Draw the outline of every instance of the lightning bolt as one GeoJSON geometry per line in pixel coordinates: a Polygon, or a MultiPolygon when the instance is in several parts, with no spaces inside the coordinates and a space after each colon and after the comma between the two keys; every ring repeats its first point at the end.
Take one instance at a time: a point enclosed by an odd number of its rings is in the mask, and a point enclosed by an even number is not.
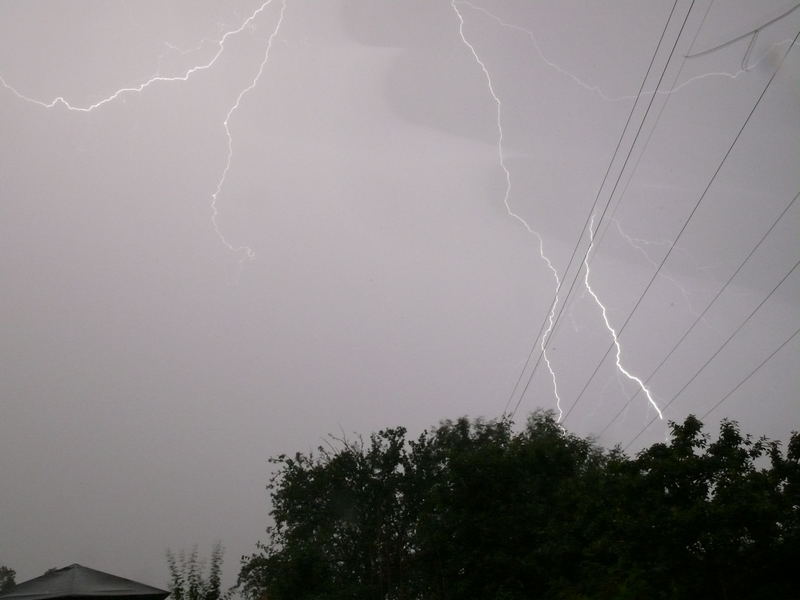
{"type": "Polygon", "coordinates": [[[594,246],[594,216],[592,214],[589,225],[590,243],[584,258],[584,283],[586,288],[601,310],[602,317],[606,327],[611,335],[615,346],[615,361],[618,370],[630,380],[636,383],[645,394],[650,404],[658,414],[659,419],[663,420],[663,416],[662,412],[653,398],[650,391],[640,378],[627,371],[621,363],[621,348],[616,331],[609,321],[606,308],[592,288],[589,280],[590,274],[589,257],[594,246]]]}
{"type": "MultiPolygon", "coordinates": [[[[646,250],[646,246],[672,246],[672,242],[666,241],[661,242],[632,237],[623,230],[619,220],[615,218],[613,221],[619,235],[633,248],[639,251],[639,252],[651,266],[658,267],[658,262],[654,260],[646,250]]],[[[658,274],[672,284],[682,295],[689,311],[696,318],[699,314],[693,307],[688,290],[676,279],[671,275],[662,270],[658,274]]],[[[704,318],[703,322],[706,322],[704,318]]]]}
{"type": "Polygon", "coordinates": [[[512,187],[511,174],[505,161],[504,143],[504,133],[502,125],[502,103],[495,90],[491,76],[488,69],[474,47],[467,38],[464,32],[464,18],[457,5],[459,0],[451,0],[450,4],[459,22],[459,35],[464,45],[468,48],[474,59],[481,69],[486,80],[488,90],[496,106],[496,125],[498,133],[497,148],[499,163],[504,174],[506,183],[503,200],[507,215],[519,222],[527,232],[535,236],[538,241],[538,248],[540,257],[552,274],[555,284],[555,296],[548,317],[548,326],[541,336],[540,345],[543,358],[552,379],[553,390],[560,421],[563,415],[558,387],[557,377],[546,349],[546,342],[553,329],[556,308],[559,302],[558,292],[561,282],[559,274],[549,258],[545,253],[543,239],[539,232],[533,229],[528,222],[510,207],[510,196],[512,187]]]}
{"type": "MultiPolygon", "coordinates": [[[[531,41],[539,57],[546,66],[570,79],[578,86],[608,102],[630,101],[637,97],[629,94],[616,96],[609,95],[598,86],[586,82],[573,73],[569,71],[547,57],[533,31],[506,21],[488,10],[467,0],[455,0],[456,3],[467,6],[473,10],[482,13],[502,27],[525,34],[531,41]]],[[[754,38],[749,44],[742,62],[742,68],[734,72],[717,71],[700,74],[689,78],[677,86],[668,89],[643,91],[641,96],[656,95],[670,95],[697,81],[709,78],[726,78],[734,80],[754,69],[767,59],[776,48],[792,43],[793,39],[789,38],[772,44],[755,62],[747,64],[754,45],[754,38]]]]}
{"type": "Polygon", "coordinates": [[[252,13],[238,28],[226,32],[217,43],[218,49],[209,61],[189,68],[182,75],[170,76],[157,75],[137,85],[118,89],[110,95],[92,104],[81,106],[74,105],[67,100],[63,96],[59,96],[48,102],[30,97],[20,92],[12,86],[0,75],[0,83],[7,89],[20,99],[47,109],[51,109],[58,105],[62,105],[68,110],[78,112],[91,112],[127,94],[140,93],[154,84],[164,82],[186,82],[195,74],[210,69],[215,64],[224,51],[226,39],[241,32],[246,28],[271,4],[273,0],[267,0],[252,13]]]}
{"type": "MultiPolygon", "coordinates": [[[[259,6],[236,28],[225,32],[220,39],[215,42],[217,49],[213,56],[206,62],[188,68],[181,75],[167,76],[158,74],[137,85],[121,88],[109,95],[91,104],[81,106],[73,104],[61,95],[49,101],[37,99],[26,95],[10,84],[0,74],[0,84],[20,100],[47,109],[52,109],[61,106],[72,112],[89,113],[130,94],[140,94],[155,84],[162,83],[186,82],[197,73],[211,69],[215,65],[225,49],[226,40],[253,26],[254,21],[272,4],[273,0],[267,0],[259,6]]],[[[227,111],[223,124],[227,141],[227,149],[225,165],[214,192],[211,196],[211,222],[213,230],[226,248],[234,253],[243,253],[242,261],[252,259],[255,255],[252,249],[247,246],[235,246],[228,241],[219,228],[217,221],[219,213],[217,202],[231,165],[233,154],[233,140],[229,125],[229,121],[240,105],[242,100],[257,84],[268,61],[273,42],[278,33],[283,22],[286,5],[286,0],[282,0],[280,13],[275,27],[268,39],[264,56],[255,75],[248,86],[240,91],[233,106],[227,111]]],[[[182,54],[188,54],[199,49],[209,41],[204,39],[196,48],[188,51],[182,51],[167,44],[168,48],[174,48],[182,54]]]]}
{"type": "MultiPolygon", "coordinates": [[[[228,241],[220,229],[217,220],[219,213],[217,205],[218,196],[221,192],[231,165],[233,154],[233,139],[229,126],[229,122],[232,116],[239,108],[242,100],[257,84],[269,59],[270,53],[274,39],[278,34],[284,18],[286,7],[286,0],[282,0],[280,12],[276,25],[268,39],[265,52],[256,74],[251,81],[249,85],[240,91],[233,106],[229,109],[223,122],[227,140],[227,152],[225,166],[219,179],[215,190],[211,196],[211,221],[213,229],[221,241],[232,253],[243,253],[240,265],[246,260],[252,260],[255,256],[254,250],[245,245],[236,247],[228,241]]],[[[273,0],[268,0],[261,8],[265,7],[273,0]]]]}
{"type": "MultiPolygon", "coordinates": [[[[207,44],[218,44],[219,40],[208,38],[202,38],[195,46],[185,49],[165,40],[164,45],[167,49],[157,57],[157,63],[156,76],[162,75],[162,65],[164,61],[171,52],[183,57],[196,53],[203,49],[207,44]]],[[[223,25],[218,25],[218,30],[217,34],[220,35],[223,30],[223,25]]]]}
{"type": "MultiPolygon", "coordinates": [[[[508,215],[520,222],[528,232],[537,236],[540,256],[552,273],[556,284],[556,295],[547,320],[548,327],[541,337],[540,344],[542,355],[553,380],[553,388],[559,415],[558,422],[563,416],[556,376],[546,349],[546,343],[554,328],[555,311],[559,302],[558,291],[560,284],[560,276],[544,252],[542,237],[518,214],[513,211],[509,204],[511,189],[511,174],[505,162],[503,147],[502,103],[494,88],[493,82],[487,67],[464,33],[464,18],[458,6],[463,5],[482,13],[504,27],[524,33],[530,38],[541,60],[550,68],[571,79],[575,84],[609,102],[635,99],[636,95],[610,96],[599,87],[588,83],[551,60],[546,56],[532,31],[507,22],[485,9],[467,0],[451,0],[451,6],[458,19],[460,36],[484,74],[489,92],[495,102],[498,137],[497,145],[499,161],[506,178],[504,202],[508,215]]],[[[594,247],[594,214],[590,222],[590,245],[584,257],[585,274],[584,279],[585,288],[600,308],[603,321],[613,340],[616,352],[615,361],[618,372],[637,384],[659,416],[663,421],[663,414],[644,382],[624,367],[621,358],[622,351],[617,333],[609,320],[606,308],[590,284],[590,274],[589,257],[594,247]]],[[[762,61],[767,59],[774,48],[793,42],[793,40],[783,40],[772,45],[764,55],[752,64],[747,64],[752,48],[749,48],[741,69],[733,73],[723,72],[704,73],[691,77],[677,86],[673,84],[669,89],[645,91],[640,95],[670,95],[699,80],[715,77],[722,77],[734,80],[753,69],[762,61]]],[[[625,234],[617,224],[619,233],[651,263],[652,259],[641,245],[647,240],[637,240],[625,234]]],[[[674,278],[665,275],[682,293],[691,311],[693,311],[688,293],[674,278]]]]}
{"type": "Polygon", "coordinates": [[[486,9],[467,0],[455,0],[456,4],[461,4],[467,6],[473,10],[481,13],[498,23],[502,27],[520,32],[526,34],[530,39],[539,57],[545,65],[572,80],[575,84],[591,93],[596,94],[604,100],[610,102],[632,99],[636,96],[622,96],[614,97],[607,94],[598,86],[587,83],[574,74],[567,70],[548,58],[542,49],[535,35],[532,31],[518,25],[509,23],[486,9]]]}

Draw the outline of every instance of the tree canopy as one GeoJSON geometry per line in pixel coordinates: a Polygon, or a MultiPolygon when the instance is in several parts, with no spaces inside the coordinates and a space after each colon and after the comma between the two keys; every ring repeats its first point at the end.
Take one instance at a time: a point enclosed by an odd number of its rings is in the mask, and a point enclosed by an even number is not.
{"type": "Polygon", "coordinates": [[[735,422],[723,422],[713,442],[695,416],[673,425],[670,442],[655,444],[631,458],[618,449],[608,450],[564,431],[548,413],[537,413],[516,433],[510,421],[447,421],[411,440],[403,427],[382,430],[361,441],[340,440],[337,447],[273,458],[276,469],[268,485],[273,523],[257,553],[243,560],[239,585],[251,599],[545,599],[798,598],[792,568],[800,553],[800,436],[793,434],[785,452],[779,443],[743,435],[735,422]]]}

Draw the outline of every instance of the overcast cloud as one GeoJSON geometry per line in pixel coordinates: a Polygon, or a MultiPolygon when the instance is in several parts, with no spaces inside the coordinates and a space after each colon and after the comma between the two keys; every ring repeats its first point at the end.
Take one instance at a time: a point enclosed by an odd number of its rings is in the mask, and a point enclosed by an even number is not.
{"type": "MultiPolygon", "coordinates": [[[[251,552],[268,524],[265,487],[271,454],[312,450],[328,432],[364,432],[402,423],[415,433],[445,417],[501,415],[553,300],[554,278],[522,220],[540,233],[545,254],[562,277],[577,239],[581,258],[589,241],[584,225],[673,2],[568,2],[408,0],[271,1],[244,29],[232,35],[261,5],[251,1],[44,2],[0,1],[0,267],[3,277],[0,400],[0,563],[16,568],[19,581],[74,562],[163,586],[167,578],[163,551],[221,540],[227,547],[226,576],[232,583],[240,554],[251,552]],[[222,47],[213,65],[179,81],[158,81],[82,112],[118,91],[209,63],[222,47]],[[228,120],[233,149],[228,173],[225,117],[257,75],[271,34],[274,39],[262,73],[228,120]],[[499,163],[497,105],[467,41],[485,66],[501,106],[504,164],[499,163]],[[225,172],[215,225],[211,197],[225,172]]],[[[614,328],[625,322],[773,74],[779,71],[621,337],[623,367],[646,380],[800,190],[800,62],[797,47],[782,61],[800,25],[799,10],[724,48],[684,61],[683,56],[735,39],[792,8],[785,0],[695,2],[661,85],[676,92],[656,96],[590,254],[591,282],[614,328]]],[[[657,405],[666,405],[800,259],[800,202],[791,206],[703,319],[648,384],[657,405]]],[[[800,273],[794,272],[630,449],[665,438],[666,420],[707,412],[800,327],[800,273]]],[[[748,432],[784,439],[799,426],[798,335],[705,419],[736,418],[748,432]]],[[[612,341],[581,274],[548,346],[564,409],[568,411],[612,341]]],[[[564,424],[607,445],[627,444],[656,414],[641,393],[620,413],[638,386],[616,369],[611,353],[564,424]]],[[[541,364],[521,401],[517,419],[537,408],[557,409],[550,375],[541,364]]],[[[691,2],[679,0],[645,90],[653,90],[691,2]]],[[[651,95],[642,96],[599,204],[601,212],[651,95]]]]}

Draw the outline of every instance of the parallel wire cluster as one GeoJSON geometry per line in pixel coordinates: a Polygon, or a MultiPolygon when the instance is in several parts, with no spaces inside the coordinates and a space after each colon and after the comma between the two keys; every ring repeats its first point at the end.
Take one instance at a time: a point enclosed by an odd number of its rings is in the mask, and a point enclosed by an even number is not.
{"type": "MultiPolygon", "coordinates": [[[[720,73],[697,76],[689,81],[715,74],[735,78],[749,69],[748,62],[759,31],[800,9],[800,3],[741,36],[709,49],[694,51],[695,43],[710,11],[713,0],[708,5],[670,86],[662,90],[663,80],[668,72],[696,1],[692,0],[685,12],[653,91],[644,91],[677,12],[679,0],[674,1],[636,95],[611,99],[598,88],[586,84],[548,59],[543,53],[531,32],[505,22],[481,7],[464,0],[450,0],[458,19],[460,36],[485,74],[491,94],[497,105],[498,153],[507,183],[504,199],[507,212],[538,238],[540,255],[554,275],[555,292],[523,367],[506,402],[503,413],[512,417],[516,414],[543,359],[551,375],[562,423],[573,414],[608,355],[616,348],[616,363],[618,370],[639,384],[636,391],[601,431],[602,436],[618,419],[642,390],[657,413],[627,444],[626,449],[637,440],[657,418],[662,417],[661,409],[669,407],[713,361],[759,311],[800,265],[799,260],[708,358],[671,399],[659,409],[646,386],[702,320],[796,202],[800,193],[791,199],[707,305],[648,376],[642,380],[625,370],[621,364],[619,339],[664,267],[722,169],[787,57],[797,42],[800,32],[792,40],[685,220],[682,226],[621,326],[617,330],[609,323],[604,306],[591,288],[589,280],[589,261],[592,251],[603,239],[608,227],[601,231],[602,226],[613,219],[638,168],[672,93],[688,83],[676,85],[688,58],[704,55],[751,36],[741,71],[735,74],[720,73]],[[511,175],[504,161],[500,100],[495,92],[489,72],[474,47],[464,35],[464,19],[456,4],[463,4],[492,18],[503,26],[527,32],[535,44],[537,52],[545,63],[573,79],[580,85],[610,101],[632,98],[633,103],[592,204],[574,245],[567,265],[561,276],[544,252],[542,236],[509,206],[511,175]],[[603,311],[603,317],[613,340],[566,413],[562,413],[556,377],[547,355],[547,351],[563,320],[563,314],[583,271],[585,285],[603,311]],[[649,99],[599,216],[595,219],[601,197],[628,135],[641,100],[649,99]],[[656,115],[631,170],[627,169],[656,98],[660,93],[668,96],[656,115]],[[559,296],[569,273],[575,264],[575,271],[563,301],[559,296]],[[612,202],[624,176],[629,171],[628,178],[612,208],[612,202]],[[527,372],[538,347],[538,356],[526,379],[527,372]],[[575,260],[582,245],[586,246],[581,260],[575,260]],[[587,227],[589,242],[585,242],[587,227]]],[[[239,33],[273,2],[265,0],[239,27],[226,32],[217,42],[217,51],[210,60],[187,70],[183,75],[168,77],[158,75],[137,86],[123,88],[96,103],[84,107],[74,106],[60,96],[48,102],[32,98],[20,92],[0,76],[0,84],[20,99],[47,109],[62,105],[71,111],[90,112],[129,93],[140,93],[156,82],[185,82],[195,73],[212,67],[224,50],[227,38],[239,33]]],[[[242,99],[257,83],[269,58],[270,48],[283,20],[287,0],[282,0],[276,26],[269,36],[263,58],[256,74],[248,86],[241,90],[223,122],[227,140],[226,164],[211,199],[212,225],[224,245],[231,251],[244,253],[246,259],[255,254],[248,246],[233,246],[222,234],[217,225],[217,199],[225,182],[232,158],[232,140],[229,121],[242,99]]],[[[798,328],[707,411],[703,417],[714,411],[783,348],[800,333],[798,328]]]]}
{"type": "MultiPolygon", "coordinates": [[[[596,225],[592,228],[597,206],[628,131],[657,57],[677,7],[677,0],[672,7],[615,148],[592,205],[574,246],[564,274],[570,271],[588,226],[591,241],[584,253],[583,260],[577,268],[548,336],[524,386],[521,385],[537,347],[534,343],[504,408],[503,414],[513,418],[520,406],[541,362],[542,357],[561,324],[564,311],[583,270],[588,269],[588,260],[593,245],[600,242],[605,232],[595,242],[594,235],[601,227],[647,119],[655,97],[661,90],[661,82],[668,71],[676,49],[695,4],[693,0],[687,10],[659,78],[626,154],[596,225]],[[512,411],[508,410],[521,387],[521,391],[512,411]]],[[[581,389],[575,400],[563,416],[562,423],[572,414],[612,349],[617,348],[617,363],[619,367],[619,349],[618,338],[631,320],[685,232],[702,202],[711,188],[787,57],[798,41],[799,31],[787,48],[720,161],[653,274],[606,351],[581,389]]],[[[618,420],[633,400],[643,391],[649,395],[647,385],[702,320],[798,199],[799,192],[788,203],[703,310],[634,393],[601,431],[601,436],[618,420]]],[[[711,7],[709,4],[669,89],[666,101],[662,104],[626,184],[609,216],[613,218],[638,167],[660,118],[663,113],[688,58],[703,55],[750,36],[754,39],[760,30],[791,14],[799,4],[744,35],[707,50],[692,54],[697,37],[705,22],[711,7]]],[[[799,260],[784,275],[761,301],[719,346],[669,401],[660,408],[667,409],[713,361],[770,299],[800,265],[799,260]]],[[[702,415],[703,419],[714,411],[782,349],[800,333],[799,328],[781,342],[772,352],[702,415]]],[[[658,413],[625,445],[626,450],[662,415],[656,406],[658,413]]],[[[549,319],[546,315],[535,338],[538,342],[549,319]]],[[[555,298],[566,280],[563,276],[555,294],[555,298]]],[[[752,48],[748,46],[748,56],[752,48]]]]}

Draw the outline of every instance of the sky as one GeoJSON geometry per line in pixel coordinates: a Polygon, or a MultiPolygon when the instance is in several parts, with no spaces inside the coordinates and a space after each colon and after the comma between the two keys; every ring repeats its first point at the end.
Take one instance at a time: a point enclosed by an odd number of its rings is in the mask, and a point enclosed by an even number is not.
{"type": "Polygon", "coordinates": [[[445,418],[514,416],[519,423],[535,409],[553,410],[569,431],[634,451],[665,438],[669,422],[696,413],[714,430],[722,417],[738,420],[745,431],[784,441],[799,424],[800,311],[800,201],[800,49],[793,47],[800,16],[786,0],[616,1],[612,3],[507,0],[151,1],[0,1],[0,8],[0,269],[3,277],[0,407],[0,563],[15,568],[20,581],[75,562],[157,585],[168,583],[164,551],[198,546],[207,555],[215,539],[227,546],[225,580],[233,584],[241,555],[252,553],[268,524],[269,456],[313,450],[328,438],[404,424],[413,435],[445,418]]]}

